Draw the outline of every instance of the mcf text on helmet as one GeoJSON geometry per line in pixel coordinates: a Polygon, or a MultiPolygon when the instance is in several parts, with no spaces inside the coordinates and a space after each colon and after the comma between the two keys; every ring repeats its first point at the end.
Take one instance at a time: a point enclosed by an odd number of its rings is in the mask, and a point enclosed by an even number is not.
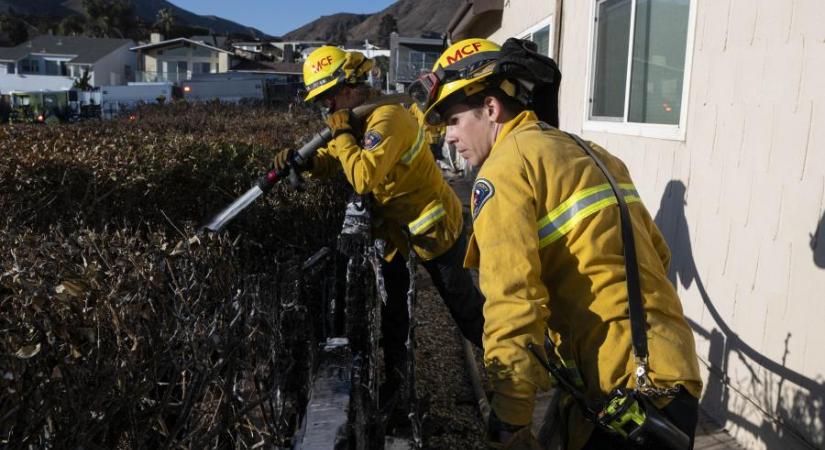
{"type": "Polygon", "coordinates": [[[452,64],[460,60],[464,57],[468,56],[477,52],[480,48],[482,44],[481,42],[473,42],[463,46],[456,50],[455,54],[446,56],[448,65],[452,64]]]}
{"type": "Polygon", "coordinates": [[[320,59],[314,64],[313,65],[313,72],[317,73],[317,72],[321,71],[324,67],[331,65],[332,61],[332,56],[327,56],[325,57],[320,59]]]}

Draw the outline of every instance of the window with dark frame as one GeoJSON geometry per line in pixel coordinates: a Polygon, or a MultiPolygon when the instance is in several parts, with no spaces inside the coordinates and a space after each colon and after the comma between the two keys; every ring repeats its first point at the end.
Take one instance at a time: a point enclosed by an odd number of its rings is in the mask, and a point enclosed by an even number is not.
{"type": "Polygon", "coordinates": [[[521,39],[526,39],[535,43],[539,52],[540,53],[546,56],[550,56],[550,26],[549,24],[532,32],[524,34],[521,39]]]}

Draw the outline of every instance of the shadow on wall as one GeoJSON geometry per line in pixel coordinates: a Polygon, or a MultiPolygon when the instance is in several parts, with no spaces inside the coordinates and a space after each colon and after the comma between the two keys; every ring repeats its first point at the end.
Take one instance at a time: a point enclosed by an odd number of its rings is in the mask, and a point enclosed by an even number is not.
{"type": "Polygon", "coordinates": [[[814,233],[810,235],[810,246],[813,253],[813,259],[816,266],[820,268],[825,268],[825,212],[820,220],[814,233]]]}
{"type": "MultiPolygon", "coordinates": [[[[688,319],[693,331],[710,342],[708,354],[699,358],[711,373],[701,403],[703,410],[724,423],[730,421],[756,435],[772,449],[772,444],[786,448],[794,441],[799,448],[821,449],[825,440],[825,382],[806,377],[785,367],[791,334],[785,335],[785,351],[781,363],[771,360],[740,339],[719,313],[703,284],[695,263],[685,211],[686,201],[686,187],[680,180],[672,180],[667,185],[655,221],[671,248],[672,256],[669,278],[675,286],[679,283],[686,290],[695,283],[706,309],[716,325],[709,330],[688,319]],[[750,373],[749,384],[731,383],[728,373],[730,357],[737,357],[750,373]],[[748,421],[742,416],[746,409],[757,409],[764,415],[762,423],[757,425],[748,421]],[[736,391],[751,404],[731,401],[731,391],[736,391]]],[[[822,220],[811,244],[814,249],[814,261],[821,267],[825,267],[825,226],[822,220]],[[817,236],[822,238],[817,247],[814,241],[817,236]]]]}

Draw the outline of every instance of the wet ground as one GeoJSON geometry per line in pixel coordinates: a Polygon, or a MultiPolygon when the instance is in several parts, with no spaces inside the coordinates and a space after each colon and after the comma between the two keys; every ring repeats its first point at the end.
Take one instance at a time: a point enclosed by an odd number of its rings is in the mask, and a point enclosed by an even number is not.
{"type": "Polygon", "coordinates": [[[420,281],[426,287],[419,291],[417,316],[422,323],[417,330],[417,378],[420,395],[429,400],[429,414],[424,424],[427,448],[440,449],[484,449],[483,425],[466,367],[462,342],[463,338],[450,317],[448,312],[426,274],[421,272],[420,281]]]}

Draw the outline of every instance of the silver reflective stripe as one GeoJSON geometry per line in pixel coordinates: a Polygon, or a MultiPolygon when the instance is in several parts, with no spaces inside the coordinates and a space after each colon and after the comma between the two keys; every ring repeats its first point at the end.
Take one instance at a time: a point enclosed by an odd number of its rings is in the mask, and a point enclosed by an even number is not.
{"type": "MultiPolygon", "coordinates": [[[[538,231],[540,242],[540,249],[560,239],[584,219],[606,207],[618,203],[609,184],[604,184],[581,190],[573,195],[538,222],[538,231]]],[[[641,201],[633,184],[620,184],[619,188],[627,203],[637,202],[641,201]]]]}
{"type": "Polygon", "coordinates": [[[401,164],[410,165],[411,163],[420,152],[420,151],[423,146],[425,133],[423,128],[419,128],[419,130],[415,141],[413,145],[404,153],[400,159],[401,164]]]}
{"type": "Polygon", "coordinates": [[[426,211],[418,218],[408,224],[408,228],[413,235],[417,235],[427,230],[434,223],[446,215],[446,211],[441,203],[437,203],[435,206],[426,211]]]}

